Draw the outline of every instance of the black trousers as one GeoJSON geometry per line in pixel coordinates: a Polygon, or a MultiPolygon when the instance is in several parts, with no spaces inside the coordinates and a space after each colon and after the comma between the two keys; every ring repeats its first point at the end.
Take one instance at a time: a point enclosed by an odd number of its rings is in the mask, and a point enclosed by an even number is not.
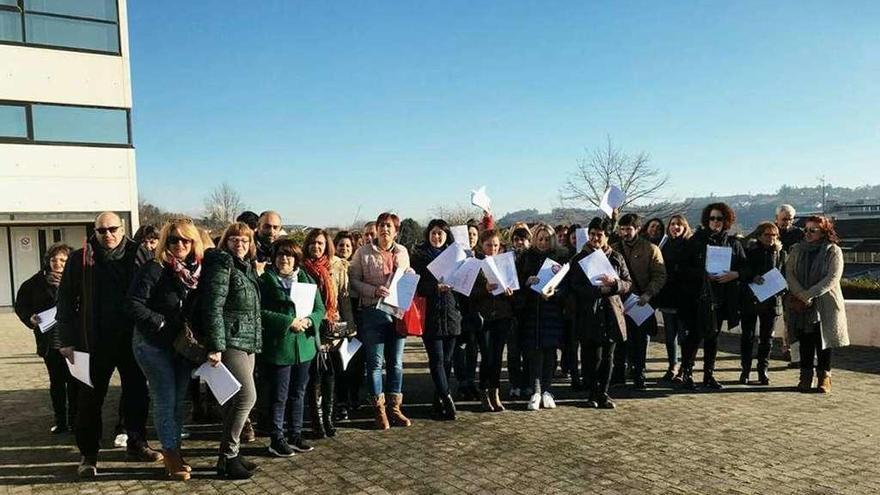
{"type": "Polygon", "coordinates": [[[802,333],[799,340],[800,346],[800,366],[801,374],[812,376],[814,359],[816,359],[816,370],[820,376],[831,371],[831,364],[832,352],[830,348],[822,350],[821,331],[818,327],[812,333],[802,333]]]}
{"type": "Polygon", "coordinates": [[[611,377],[614,351],[616,346],[614,342],[608,342],[602,343],[585,341],[581,343],[581,357],[583,372],[584,387],[589,391],[589,399],[594,400],[599,402],[608,398],[608,390],[611,377]]]}
{"type": "Polygon", "coordinates": [[[479,346],[477,340],[478,333],[481,331],[482,322],[477,318],[463,318],[461,333],[456,340],[456,344],[453,354],[453,367],[459,390],[465,387],[475,387],[475,382],[478,350],[479,346]]]}
{"type": "Polygon", "coordinates": [[[683,349],[683,358],[682,363],[686,371],[692,371],[695,365],[696,357],[701,340],[703,341],[704,355],[703,354],[704,363],[703,370],[705,375],[711,375],[714,373],[718,347],[718,339],[721,327],[724,320],[717,320],[715,332],[707,332],[703,329],[694,327],[693,330],[688,332],[685,342],[685,349],[683,349]]]}
{"type": "Polygon", "coordinates": [[[743,313],[741,323],[741,368],[743,372],[751,372],[752,366],[754,344],[756,333],[756,326],[760,321],[757,355],[757,370],[765,372],[769,366],[769,357],[771,349],[773,329],[778,318],[774,307],[764,311],[743,313]]]}
{"type": "Polygon", "coordinates": [[[123,393],[121,399],[125,426],[128,436],[128,445],[132,446],[145,441],[146,435],[146,423],[149,410],[149,398],[146,378],[134,358],[130,332],[121,332],[90,353],[90,371],[93,388],[81,383],[79,384],[76,426],[76,443],[82,455],[88,457],[96,457],[99,451],[103,426],[102,421],[102,409],[113,372],[118,369],[120,376],[123,393]]]}
{"type": "Polygon", "coordinates": [[[77,403],[78,380],[72,377],[65,362],[64,358],[57,349],[49,348],[43,358],[48,372],[50,387],[49,389],[56,425],[68,425],[73,426],[76,415],[77,403]]]}
{"type": "Polygon", "coordinates": [[[573,377],[577,377],[580,372],[578,361],[578,352],[580,340],[574,326],[574,322],[570,319],[566,318],[565,323],[565,332],[562,351],[562,361],[561,366],[563,370],[567,372],[573,377]]]}
{"type": "Polygon", "coordinates": [[[342,360],[338,352],[331,352],[331,358],[334,362],[336,386],[336,395],[337,399],[341,404],[352,405],[360,404],[360,389],[364,379],[365,373],[365,353],[361,348],[350,360],[347,367],[343,370],[342,364],[342,360]]]}
{"type": "Polygon", "coordinates": [[[551,391],[554,374],[557,366],[557,348],[544,348],[542,349],[529,349],[528,354],[529,369],[528,372],[528,382],[533,389],[535,393],[547,392],[551,391]]]}
{"type": "Polygon", "coordinates": [[[478,334],[478,339],[481,355],[479,380],[481,389],[500,388],[500,380],[503,361],[503,354],[508,334],[512,327],[513,320],[508,317],[496,320],[485,322],[482,329],[478,334]]]}

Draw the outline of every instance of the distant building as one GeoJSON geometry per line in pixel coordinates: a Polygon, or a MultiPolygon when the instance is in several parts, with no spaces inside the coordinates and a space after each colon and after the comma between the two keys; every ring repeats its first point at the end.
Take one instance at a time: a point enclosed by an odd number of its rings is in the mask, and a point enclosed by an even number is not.
{"type": "MultiPolygon", "coordinates": [[[[868,277],[880,279],[880,200],[843,203],[829,202],[824,214],[833,218],[836,230],[841,239],[840,246],[844,254],[845,268],[844,277],[848,278],[863,277],[868,277]]],[[[798,213],[798,223],[802,226],[805,217],[819,212],[805,213],[798,213]]]]}
{"type": "Polygon", "coordinates": [[[106,210],[117,211],[125,222],[129,234],[137,225],[137,190],[131,126],[131,89],[126,8],[126,0],[74,0],[56,1],[0,0],[0,306],[10,306],[20,284],[37,271],[46,248],[55,242],[63,241],[75,247],[81,246],[97,213],[106,210]]]}

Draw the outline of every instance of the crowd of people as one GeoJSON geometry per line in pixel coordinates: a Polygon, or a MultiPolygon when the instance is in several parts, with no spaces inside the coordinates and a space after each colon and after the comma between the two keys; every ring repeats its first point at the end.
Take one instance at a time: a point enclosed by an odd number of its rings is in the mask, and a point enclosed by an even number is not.
{"type": "Polygon", "coordinates": [[[363,379],[376,429],[411,426],[404,410],[404,333],[399,331],[401,314],[380,307],[393,274],[401,269],[419,274],[416,296],[424,299],[423,341],[434,389],[432,412],[437,420],[456,420],[456,402],[475,400],[485,412],[505,411],[504,400],[525,399],[527,411],[555,408],[554,379],[566,377],[586,408],[614,409],[611,385],[646,388],[646,352],[662,321],[669,367],[659,381],[688,390],[723,388],[714,373],[721,326],[741,327],[741,384],[767,385],[773,326],[784,316],[786,345],[800,343],[800,392],[831,392],[831,349],[849,344],[840,282],[844,263],[831,219],[809,215],[802,228],[795,226],[792,206],[780,205],[774,221],[763,222],[747,237],[734,234],[735,212],[723,202],[706,205],[695,230],[683,215],[645,220],[635,213],[593,218],[585,228],[585,243],[578,247],[581,225],[517,224],[508,229],[497,228],[491,215],[467,223],[469,257],[486,258],[513,251],[520,290],[501,289],[480,271],[469,295],[463,294],[432,273],[428,266],[454,242],[451,226],[441,218],[430,221],[419,243],[406,247],[397,241],[401,220],[393,213],[383,213],[358,232],[311,229],[301,244],[284,235],[281,216],[277,212],[244,213],[215,238],[186,218],[171,219],[162,228],[145,226],[130,240],[120,217],[107,211],[96,218],[93,233],[79,250],[62,244],[49,247],[42,270],[22,285],[15,301],[16,314],[33,332],[48,371],[56,434],[73,429],[82,458],[77,473],[84,478],[95,477],[101,444],[102,408],[114,369],[119,371],[122,388],[120,412],[129,460],[163,463],[169,479],[188,480],[192,472],[180,449],[188,390],[200,391],[191,371],[203,364],[226,367],[242,387],[222,405],[218,474],[227,479],[249,479],[258,466],[241,454],[240,444],[254,439],[254,427],[269,438],[270,455],[285,457],[314,450],[303,433],[305,409],[309,409],[312,438],[335,437],[338,424],[360,408],[363,379]],[[775,267],[784,274],[788,289],[760,302],[749,288],[775,267]],[[532,290],[547,259],[570,268],[561,283],[547,292],[532,290]],[[707,246],[730,247],[730,270],[710,275],[706,269],[707,246]],[[591,281],[579,262],[596,251],[603,252],[614,271],[591,281]],[[83,359],[87,352],[91,387],[73,379],[65,363],[83,359]],[[640,325],[625,311],[625,300],[634,296],[637,304],[658,310],[640,325]],[[294,303],[293,284],[315,284],[314,302],[294,303]],[[362,347],[345,367],[338,346],[356,336],[362,347]],[[146,442],[147,413],[151,410],[161,451],[146,442]],[[43,332],[40,313],[56,306],[56,325],[43,332]],[[699,345],[703,347],[702,380],[694,378],[699,345]],[[502,394],[502,371],[506,365],[509,388],[502,394]]]}

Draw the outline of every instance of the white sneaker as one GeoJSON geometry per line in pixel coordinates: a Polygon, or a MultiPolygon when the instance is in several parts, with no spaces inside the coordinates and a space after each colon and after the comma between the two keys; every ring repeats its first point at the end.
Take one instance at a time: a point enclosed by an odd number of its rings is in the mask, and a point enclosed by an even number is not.
{"type": "Polygon", "coordinates": [[[553,395],[548,391],[544,391],[541,396],[541,400],[542,404],[545,409],[552,409],[556,408],[556,404],[553,395]]]}
{"type": "Polygon", "coordinates": [[[120,433],[115,437],[114,442],[114,446],[117,447],[126,447],[127,445],[128,436],[127,433],[120,433]]]}
{"type": "Polygon", "coordinates": [[[541,394],[535,393],[531,395],[529,402],[527,406],[527,410],[534,411],[539,410],[541,402],[541,394]]]}

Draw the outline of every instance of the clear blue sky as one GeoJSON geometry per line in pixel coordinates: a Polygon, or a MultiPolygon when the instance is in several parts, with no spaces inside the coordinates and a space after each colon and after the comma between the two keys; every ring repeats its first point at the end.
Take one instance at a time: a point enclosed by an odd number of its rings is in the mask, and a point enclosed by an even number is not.
{"type": "Polygon", "coordinates": [[[813,185],[822,174],[834,185],[853,186],[880,182],[880,1],[605,2],[487,1],[402,2],[369,1],[331,2],[280,0],[230,2],[152,0],[128,2],[134,101],[134,130],[141,196],[166,209],[197,213],[207,192],[225,179],[236,187],[253,210],[279,209],[286,223],[349,224],[360,206],[363,219],[389,208],[421,220],[438,204],[467,204],[469,189],[486,184],[498,214],[531,206],[543,211],[559,205],[558,190],[585,150],[602,144],[607,134],[625,150],[650,152],[653,164],[672,175],[671,196],[775,191],[781,184],[813,185]]]}

